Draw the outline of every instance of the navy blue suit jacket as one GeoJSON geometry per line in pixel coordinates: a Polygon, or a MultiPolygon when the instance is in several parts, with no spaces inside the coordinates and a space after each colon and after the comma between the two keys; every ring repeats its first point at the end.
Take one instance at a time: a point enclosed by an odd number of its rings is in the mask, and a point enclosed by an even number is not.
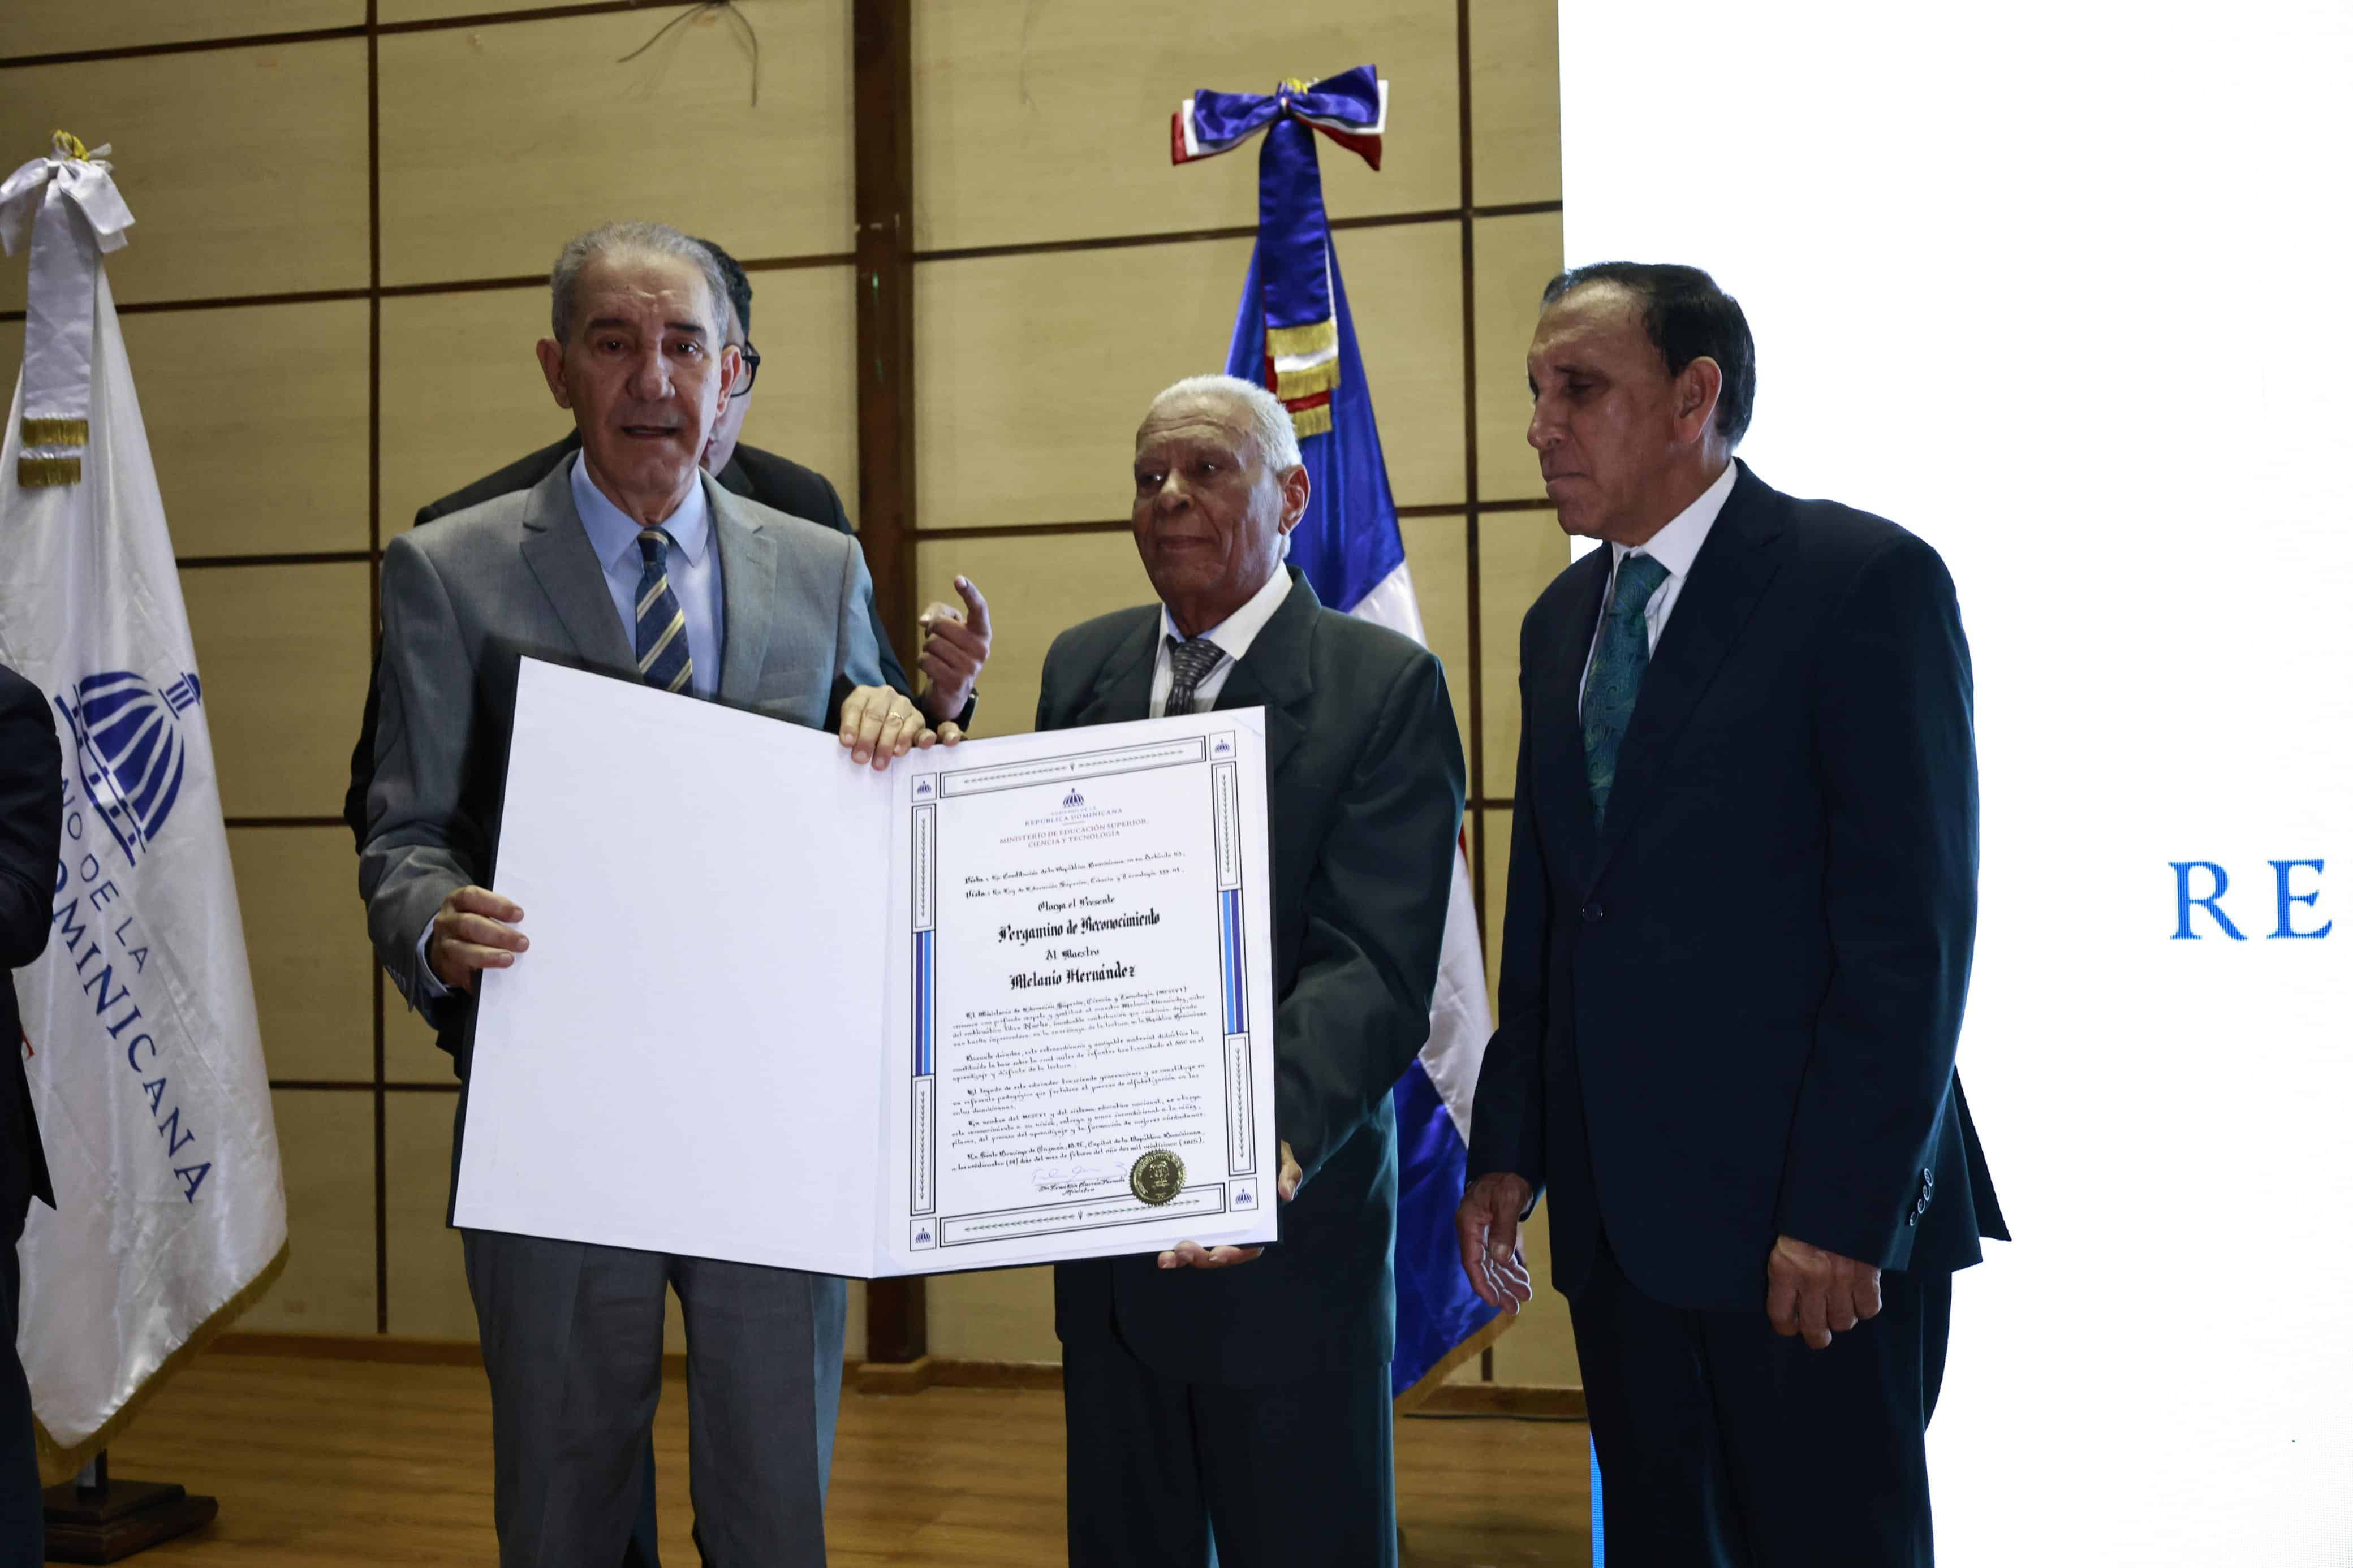
{"type": "Polygon", "coordinates": [[[1596,831],[1587,784],[1577,698],[1612,554],[1598,548],[1549,584],[1522,632],[1522,729],[1497,1029],[1475,1099],[1470,1176],[1512,1171],[1549,1192],[1555,1285],[1573,1297],[1583,1288],[1602,1232],[1630,1280],[1660,1302],[1690,1309],[1757,1310],[1768,1251],[1780,1233],[1889,1269],[1955,1269],[1979,1260],[1979,1236],[2007,1237],[1954,1068],[1974,937],[1978,828],[1970,665],[1954,587],[1936,552],[1891,522],[1831,503],[1781,496],[1743,467],[1654,649],[1620,753],[1606,825],[1596,831]]]}

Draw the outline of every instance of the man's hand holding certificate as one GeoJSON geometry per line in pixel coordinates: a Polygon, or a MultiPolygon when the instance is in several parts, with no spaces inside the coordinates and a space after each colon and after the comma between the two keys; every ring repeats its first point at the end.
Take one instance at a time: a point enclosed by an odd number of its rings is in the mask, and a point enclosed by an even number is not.
{"type": "Polygon", "coordinates": [[[1262,719],[1255,709],[913,751],[885,773],[844,765],[835,738],[554,666],[526,661],[521,672],[496,881],[503,900],[533,910],[530,960],[484,973],[457,1202],[459,1226],[866,1277],[1157,1251],[1165,1267],[1231,1265],[1274,1237],[1277,1197],[1299,1174],[1276,1139],[1262,719]],[[627,822],[642,801],[681,798],[714,778],[735,782],[698,811],[670,816],[659,843],[613,831],[582,853],[582,824],[627,822]],[[636,906],[693,915],[615,922],[608,911],[636,906]]]}

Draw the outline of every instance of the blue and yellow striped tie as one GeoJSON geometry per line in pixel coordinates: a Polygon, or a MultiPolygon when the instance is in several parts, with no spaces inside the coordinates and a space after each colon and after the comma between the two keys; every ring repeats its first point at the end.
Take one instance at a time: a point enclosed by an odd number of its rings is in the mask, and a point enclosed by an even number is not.
{"type": "Polygon", "coordinates": [[[641,678],[649,684],[673,692],[686,689],[692,677],[692,666],[682,608],[667,577],[666,554],[670,540],[665,530],[649,529],[639,531],[638,541],[644,565],[636,597],[635,649],[641,678]]]}

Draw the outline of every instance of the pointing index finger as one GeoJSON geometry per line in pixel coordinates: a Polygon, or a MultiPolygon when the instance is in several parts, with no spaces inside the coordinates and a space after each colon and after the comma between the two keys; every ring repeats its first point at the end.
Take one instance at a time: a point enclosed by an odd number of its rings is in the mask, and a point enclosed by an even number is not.
{"type": "Polygon", "coordinates": [[[985,639],[990,635],[991,625],[987,603],[976,586],[968,579],[960,575],[955,579],[954,584],[960,597],[964,599],[969,613],[969,624],[973,630],[985,639]]]}

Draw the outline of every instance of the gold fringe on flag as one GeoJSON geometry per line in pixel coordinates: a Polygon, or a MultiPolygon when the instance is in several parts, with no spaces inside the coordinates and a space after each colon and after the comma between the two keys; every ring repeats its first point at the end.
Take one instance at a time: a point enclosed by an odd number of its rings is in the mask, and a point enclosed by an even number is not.
{"type": "Polygon", "coordinates": [[[89,440],[89,423],[87,419],[55,417],[27,417],[19,420],[23,443],[27,446],[85,446],[89,440]]]}
{"type": "Polygon", "coordinates": [[[79,457],[32,457],[20,455],[17,465],[17,483],[24,489],[62,487],[80,483],[82,477],[82,459],[79,457]]]}
{"type": "Polygon", "coordinates": [[[1322,321],[1303,326],[1268,328],[1266,333],[1266,353],[1274,358],[1308,356],[1337,350],[1336,318],[1328,318],[1322,321]]]}
{"type": "Polygon", "coordinates": [[[1274,391],[1278,398],[1287,402],[1329,391],[1336,387],[1339,378],[1337,358],[1300,371],[1277,371],[1274,391]]]}
{"type": "Polygon", "coordinates": [[[1292,410],[1292,416],[1296,436],[1303,439],[1310,437],[1330,433],[1334,426],[1330,405],[1326,403],[1304,408],[1292,410]]]}

